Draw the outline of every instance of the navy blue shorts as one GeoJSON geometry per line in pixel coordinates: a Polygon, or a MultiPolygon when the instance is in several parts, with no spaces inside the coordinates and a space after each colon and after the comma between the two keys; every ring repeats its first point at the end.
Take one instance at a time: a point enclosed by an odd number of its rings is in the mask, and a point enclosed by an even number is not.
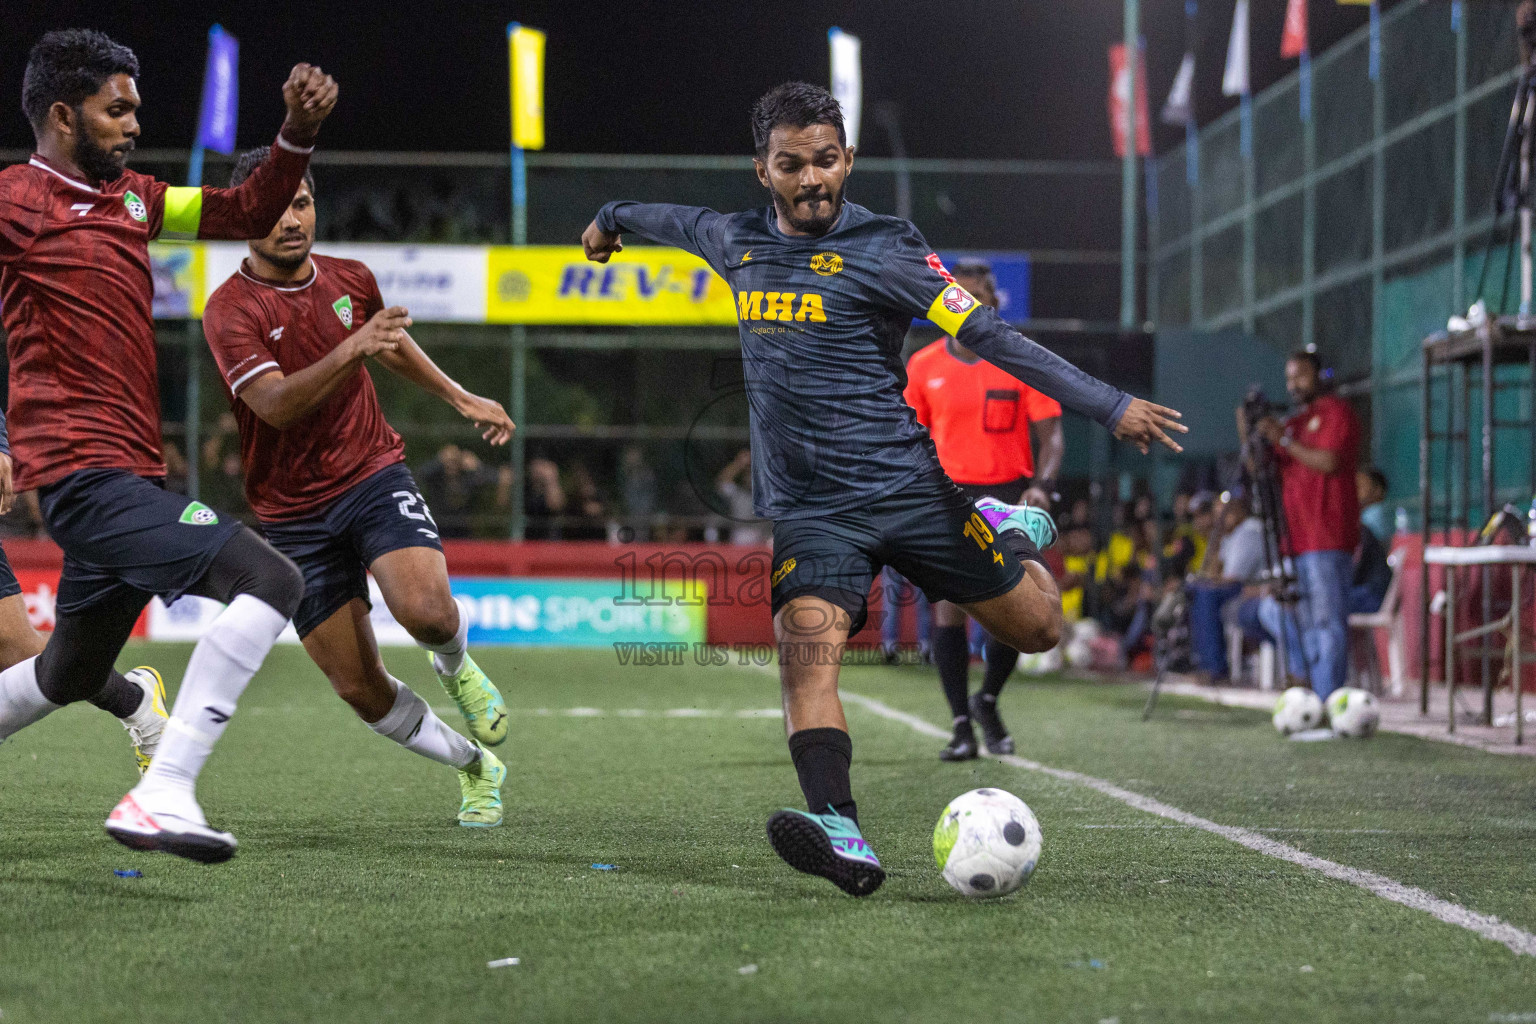
{"type": "Polygon", "coordinates": [[[169,604],[199,582],[221,549],[243,525],[235,518],[221,515],[201,503],[165,490],[163,479],[141,477],[121,469],[94,468],[76,471],[57,482],[39,489],[40,505],[48,532],[65,554],[56,607],[61,614],[76,614],[107,600],[118,600],[137,590],[145,599],[157,594],[169,604]]]}
{"type": "Polygon", "coordinates": [[[366,575],[367,567],[385,553],[411,547],[442,549],[436,525],[408,468],[399,463],[374,473],[347,491],[320,515],[291,521],[261,523],[259,527],[270,544],[297,564],[305,578],[305,595],[294,617],[295,630],[302,639],[356,597],[370,604],[366,575]]]}
{"type": "Polygon", "coordinates": [[[21,587],[7,558],[4,551],[0,548],[0,599],[7,598],[21,593],[21,587]]]}
{"type": "Polygon", "coordinates": [[[1005,545],[999,544],[969,496],[945,476],[917,480],[899,492],[844,511],[810,518],[776,521],[773,533],[772,613],[776,614],[792,598],[808,595],[820,597],[848,612],[852,619],[850,636],[863,627],[867,614],[867,598],[875,576],[888,564],[923,590],[929,599],[969,603],[1004,595],[1019,583],[1025,572],[1017,556],[1005,545]]]}

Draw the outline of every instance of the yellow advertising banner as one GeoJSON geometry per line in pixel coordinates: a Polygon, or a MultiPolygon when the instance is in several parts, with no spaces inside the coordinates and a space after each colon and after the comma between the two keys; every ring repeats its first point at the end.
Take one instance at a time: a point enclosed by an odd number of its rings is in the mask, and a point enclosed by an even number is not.
{"type": "Polygon", "coordinates": [[[658,325],[735,325],[737,309],[728,285],[702,260],[681,250],[659,247],[627,248],[604,265],[587,261],[579,246],[530,246],[490,248],[489,256],[486,322],[508,324],[658,325]]]}
{"type": "Polygon", "coordinates": [[[177,319],[189,317],[201,318],[209,289],[206,280],[206,253],[204,244],[196,242],[156,242],[148,244],[154,290],[153,314],[156,318],[177,319]]]}
{"type": "Polygon", "coordinates": [[[540,150],[544,149],[544,73],[545,33],[513,23],[509,28],[509,55],[513,136],[513,144],[523,149],[540,150]]]}

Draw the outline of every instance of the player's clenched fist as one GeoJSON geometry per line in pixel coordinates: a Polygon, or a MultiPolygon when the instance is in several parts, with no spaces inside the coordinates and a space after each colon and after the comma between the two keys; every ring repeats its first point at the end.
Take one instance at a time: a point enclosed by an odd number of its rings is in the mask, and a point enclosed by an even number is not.
{"type": "Polygon", "coordinates": [[[284,98],[287,109],[287,123],[298,140],[308,142],[316,134],[321,123],[335,106],[339,89],[334,79],[319,68],[301,62],[293,68],[283,88],[284,98]]]}
{"type": "Polygon", "coordinates": [[[384,352],[394,352],[406,337],[406,330],[413,323],[406,308],[397,306],[384,309],[375,315],[348,340],[356,355],[365,358],[374,356],[384,352]]]}
{"type": "Polygon", "coordinates": [[[587,260],[605,264],[613,254],[622,251],[623,247],[619,233],[603,231],[595,219],[585,230],[582,237],[582,242],[587,260]]]}

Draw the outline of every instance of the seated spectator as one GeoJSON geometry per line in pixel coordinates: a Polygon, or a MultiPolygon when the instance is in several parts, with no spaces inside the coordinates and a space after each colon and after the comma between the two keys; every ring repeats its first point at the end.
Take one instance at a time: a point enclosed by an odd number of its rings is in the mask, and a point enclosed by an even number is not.
{"type": "Polygon", "coordinates": [[[1064,573],[1059,582],[1064,620],[1069,623],[1082,619],[1093,602],[1096,565],[1099,559],[1093,549],[1092,531],[1087,523],[1074,520],[1062,536],[1064,573]]]}
{"type": "Polygon", "coordinates": [[[624,526],[620,531],[620,539],[646,542],[651,539],[652,522],[658,512],[658,486],[655,472],[648,463],[641,446],[632,444],[625,448],[621,456],[619,476],[624,526]]]}
{"type": "Polygon", "coordinates": [[[1198,671],[1206,682],[1226,680],[1230,674],[1226,653],[1224,623],[1233,621],[1245,592],[1256,584],[1265,567],[1265,544],[1261,520],[1252,515],[1246,496],[1239,493],[1226,495],[1219,514],[1217,535],[1213,538],[1216,548],[1189,587],[1189,607],[1191,642],[1198,671]]]}
{"type": "Polygon", "coordinates": [[[733,544],[758,545],[767,543],[769,534],[767,526],[754,512],[751,474],[751,450],[744,447],[717,475],[715,483],[716,491],[726,504],[726,510],[731,522],[729,541],[733,544]]]}
{"type": "Polygon", "coordinates": [[[502,494],[497,472],[486,468],[475,454],[449,443],[441,449],[435,458],[414,470],[414,476],[443,538],[462,538],[472,536],[473,514],[494,488],[494,503],[499,507],[504,507],[509,499],[502,494]]]}
{"type": "Polygon", "coordinates": [[[536,457],[528,461],[524,506],[526,518],[525,537],[531,540],[562,540],[561,518],[568,506],[568,497],[561,483],[558,465],[548,458],[536,457]]]}
{"type": "Polygon", "coordinates": [[[238,428],[233,412],[225,412],[217,419],[213,432],[202,442],[200,466],[199,499],[218,510],[239,514],[249,510],[245,495],[238,428]]]}
{"type": "Polygon", "coordinates": [[[586,464],[578,461],[571,466],[568,475],[569,482],[566,518],[563,528],[563,538],[569,540],[601,540],[606,538],[606,509],[599,495],[597,484],[586,464]]]}
{"type": "Polygon", "coordinates": [[[1390,548],[1394,533],[1393,518],[1385,503],[1388,486],[1387,478],[1379,469],[1363,468],[1356,473],[1356,488],[1361,511],[1360,516],[1362,525],[1371,532],[1384,548],[1390,548]]]}

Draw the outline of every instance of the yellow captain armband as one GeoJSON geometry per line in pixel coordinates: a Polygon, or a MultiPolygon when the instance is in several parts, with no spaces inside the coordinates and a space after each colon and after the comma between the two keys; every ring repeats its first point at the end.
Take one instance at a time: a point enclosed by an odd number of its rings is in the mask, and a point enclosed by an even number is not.
{"type": "Polygon", "coordinates": [[[965,288],[957,284],[949,284],[934,300],[927,311],[927,319],[937,325],[951,337],[956,337],[960,329],[969,316],[981,305],[965,288]]]}
{"type": "Polygon", "coordinates": [[[163,239],[196,239],[200,223],[202,204],[202,189],[198,187],[167,187],[164,199],[164,211],[162,229],[159,237],[163,239]]]}

